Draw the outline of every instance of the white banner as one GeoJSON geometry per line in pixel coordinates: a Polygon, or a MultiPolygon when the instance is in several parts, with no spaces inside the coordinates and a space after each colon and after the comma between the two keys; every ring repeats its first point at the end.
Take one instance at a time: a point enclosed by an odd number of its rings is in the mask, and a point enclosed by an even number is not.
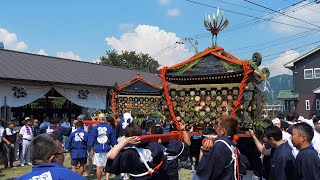
{"type": "Polygon", "coordinates": [[[106,89],[79,87],[56,86],[55,86],[54,89],[58,91],[61,95],[75,104],[76,104],[82,107],[100,109],[106,109],[106,97],[107,91],[106,89]]]}
{"type": "Polygon", "coordinates": [[[43,86],[27,85],[15,84],[1,83],[0,86],[0,106],[4,106],[5,104],[5,96],[6,98],[6,105],[10,107],[18,107],[26,105],[33,102],[34,101],[45,96],[45,94],[53,87],[47,86],[43,86]]]}

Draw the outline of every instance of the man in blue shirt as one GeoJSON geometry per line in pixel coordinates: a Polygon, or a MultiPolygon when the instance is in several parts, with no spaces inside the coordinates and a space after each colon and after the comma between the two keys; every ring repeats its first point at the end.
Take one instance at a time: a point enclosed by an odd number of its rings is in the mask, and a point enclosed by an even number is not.
{"type": "Polygon", "coordinates": [[[236,175],[238,173],[235,167],[235,161],[233,153],[229,149],[237,146],[232,141],[232,137],[236,134],[238,126],[238,121],[239,121],[236,117],[230,116],[223,116],[218,124],[217,129],[217,133],[218,137],[215,140],[214,146],[211,140],[207,140],[203,147],[201,149],[200,156],[200,160],[197,167],[196,172],[194,175],[193,179],[210,180],[226,180],[237,179],[236,175]]]}
{"type": "MultiPolygon", "coordinates": [[[[104,166],[106,166],[106,162],[107,160],[106,156],[107,152],[111,149],[111,146],[113,146],[117,144],[117,142],[116,135],[111,126],[108,125],[106,119],[106,115],[102,113],[100,114],[99,114],[98,118],[100,122],[101,123],[96,126],[94,126],[90,132],[89,137],[88,145],[88,149],[95,147],[94,150],[95,154],[94,155],[94,164],[98,167],[96,168],[97,180],[101,180],[102,171],[104,166]]],[[[107,180],[109,175],[109,174],[107,172],[106,177],[107,180]]]]}
{"type": "Polygon", "coordinates": [[[84,171],[84,167],[87,162],[87,153],[88,147],[87,149],[88,136],[89,136],[87,132],[83,130],[84,125],[82,121],[78,121],[76,124],[76,126],[77,130],[71,134],[67,140],[65,147],[71,154],[71,161],[72,171],[76,172],[77,165],[80,164],[79,172],[77,172],[81,175],[82,175],[84,171]]]}
{"type": "Polygon", "coordinates": [[[295,180],[297,176],[296,177],[295,168],[295,159],[293,155],[293,150],[291,146],[289,145],[287,141],[283,140],[282,136],[282,132],[280,128],[275,126],[269,126],[264,130],[264,134],[265,134],[270,144],[275,150],[271,159],[270,164],[270,173],[269,178],[273,180],[295,180]]]}
{"type": "Polygon", "coordinates": [[[71,128],[66,128],[62,126],[59,126],[60,120],[59,118],[54,118],[49,122],[52,123],[48,126],[44,126],[41,128],[40,129],[40,134],[46,133],[51,134],[55,136],[56,136],[56,138],[62,142],[63,135],[64,136],[69,136],[71,132],[71,128]]]}
{"type": "Polygon", "coordinates": [[[44,127],[45,126],[50,126],[49,118],[47,115],[44,119],[44,121],[40,124],[40,128],[44,127]]]}
{"type": "Polygon", "coordinates": [[[297,175],[299,180],[320,180],[320,156],[314,148],[311,142],[313,138],[314,134],[313,128],[308,124],[306,123],[298,123],[300,124],[295,124],[293,129],[292,132],[292,142],[295,147],[300,150],[296,158],[296,169],[297,175]]]}
{"type": "Polygon", "coordinates": [[[85,178],[70,170],[63,166],[64,159],[63,148],[61,142],[51,135],[47,134],[41,134],[32,140],[30,145],[31,159],[33,166],[32,171],[22,176],[17,178],[16,180],[42,179],[49,179],[70,180],[84,180],[85,178]]]}

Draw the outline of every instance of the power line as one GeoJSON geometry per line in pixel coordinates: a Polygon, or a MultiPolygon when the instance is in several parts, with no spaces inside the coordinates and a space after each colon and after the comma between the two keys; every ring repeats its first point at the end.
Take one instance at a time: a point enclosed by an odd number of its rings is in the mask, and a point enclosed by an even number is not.
{"type": "MultiPolygon", "coordinates": [[[[239,15],[240,15],[253,18],[257,20],[261,20],[268,21],[280,24],[289,26],[294,27],[300,28],[304,29],[315,30],[319,31],[319,29],[310,28],[302,26],[295,25],[286,23],[273,20],[270,20],[273,18],[267,18],[259,17],[255,16],[242,13],[230,10],[223,8],[222,8],[224,11],[232,13],[239,15]]],[[[217,8],[218,7],[214,6],[198,2],[191,0],[185,0],[185,1],[199,5],[213,8],[217,8]]],[[[198,38],[202,38],[201,36],[198,38]]]]}
{"type": "Polygon", "coordinates": [[[232,3],[224,1],[225,0],[215,0],[221,2],[222,3],[230,5],[235,6],[239,8],[239,7],[242,8],[251,10],[260,12],[264,12],[267,13],[267,11],[260,10],[248,7],[237,4],[232,3]]]}
{"type": "Polygon", "coordinates": [[[260,7],[261,7],[268,10],[272,11],[279,14],[283,15],[292,19],[299,20],[297,21],[303,22],[310,25],[320,28],[320,26],[309,22],[295,17],[288,15],[282,12],[277,11],[267,7],[254,2],[248,0],[244,0],[244,1],[257,6],[260,7]]]}

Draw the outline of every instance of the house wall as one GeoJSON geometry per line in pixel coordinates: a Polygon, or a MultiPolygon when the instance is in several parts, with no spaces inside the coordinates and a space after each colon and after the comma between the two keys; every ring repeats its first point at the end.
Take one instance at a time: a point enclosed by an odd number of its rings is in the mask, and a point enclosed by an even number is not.
{"type": "Polygon", "coordinates": [[[304,79],[304,71],[305,69],[309,69],[320,68],[320,51],[318,51],[314,53],[295,63],[294,64],[293,75],[294,85],[294,89],[296,93],[299,93],[299,100],[297,105],[296,110],[299,114],[300,115],[306,118],[310,118],[314,114],[320,113],[320,111],[316,109],[316,99],[320,99],[320,96],[313,93],[313,90],[319,87],[320,87],[320,79],[304,79]],[[306,110],[306,100],[310,100],[310,110],[306,110]]]}
{"type": "Polygon", "coordinates": [[[320,99],[320,95],[318,95],[311,93],[301,93],[303,94],[299,94],[299,100],[297,105],[296,110],[297,113],[305,118],[311,118],[313,114],[320,114],[320,110],[316,110],[316,99],[320,99]],[[308,100],[310,101],[310,110],[306,110],[306,105],[305,101],[308,100]]]}
{"type": "Polygon", "coordinates": [[[313,90],[319,87],[320,87],[320,79],[304,79],[304,69],[319,68],[320,68],[320,50],[316,52],[306,57],[306,58],[295,63],[294,62],[293,76],[295,92],[299,93],[299,97],[301,93],[313,93],[313,90]]]}

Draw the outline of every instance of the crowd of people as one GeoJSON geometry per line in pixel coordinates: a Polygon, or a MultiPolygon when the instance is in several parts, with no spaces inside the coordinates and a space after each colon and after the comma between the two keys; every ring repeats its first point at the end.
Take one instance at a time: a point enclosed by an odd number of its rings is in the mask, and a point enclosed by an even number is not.
{"type": "MultiPolygon", "coordinates": [[[[100,180],[105,172],[105,178],[109,179],[110,174],[120,175],[124,179],[160,179],[179,180],[179,162],[190,162],[192,166],[192,179],[197,180],[221,180],[242,179],[248,170],[252,169],[248,158],[240,152],[236,138],[239,131],[239,119],[232,116],[223,116],[219,122],[212,128],[203,129],[202,134],[189,133],[193,130],[192,124],[185,123],[182,119],[178,118],[182,138],[173,140],[158,139],[156,142],[144,141],[140,139],[141,135],[152,135],[165,134],[178,129],[175,125],[166,121],[145,121],[141,124],[136,123],[130,113],[124,113],[117,123],[107,115],[102,113],[93,117],[91,123],[84,123],[85,115],[79,115],[77,119],[70,123],[68,118],[64,118],[62,122],[59,118],[53,118],[45,117],[40,125],[38,120],[27,117],[21,122],[25,125],[19,128],[17,119],[13,119],[4,126],[4,121],[0,120],[1,149],[6,153],[3,162],[6,168],[14,168],[13,163],[20,158],[20,166],[33,165],[32,171],[16,179],[85,179],[86,174],[91,174],[94,164],[96,168],[96,177],[100,180]],[[71,161],[71,170],[63,166],[64,158],[66,152],[70,153],[71,161]]],[[[320,179],[320,116],[314,116],[310,121],[289,112],[285,118],[280,115],[270,120],[265,119],[264,123],[268,125],[261,133],[250,128],[248,132],[252,138],[252,142],[261,156],[261,173],[254,173],[254,179],[261,179],[316,180],[320,179]]]]}

